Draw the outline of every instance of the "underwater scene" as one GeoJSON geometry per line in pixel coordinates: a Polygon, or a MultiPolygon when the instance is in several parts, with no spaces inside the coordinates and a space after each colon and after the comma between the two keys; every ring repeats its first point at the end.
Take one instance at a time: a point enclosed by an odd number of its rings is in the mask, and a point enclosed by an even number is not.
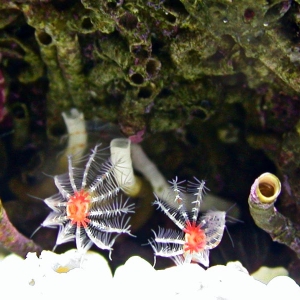
{"type": "MultiPolygon", "coordinates": [[[[121,274],[117,269],[138,257],[137,265],[150,264],[157,272],[177,266],[193,268],[197,265],[204,269],[235,262],[234,268],[252,275],[262,268],[283,270],[296,284],[300,285],[300,0],[54,0],[1,0],[0,5],[0,252],[4,259],[11,253],[37,264],[38,257],[74,253],[71,266],[54,267],[62,273],[81,266],[88,255],[101,254],[112,274],[121,274]]],[[[247,299],[229,297],[222,299],[247,299]]]]}

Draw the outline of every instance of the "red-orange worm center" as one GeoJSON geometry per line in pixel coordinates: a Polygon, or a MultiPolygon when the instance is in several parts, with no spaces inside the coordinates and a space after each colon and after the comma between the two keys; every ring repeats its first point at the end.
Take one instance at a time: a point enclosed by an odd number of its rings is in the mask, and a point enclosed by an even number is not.
{"type": "Polygon", "coordinates": [[[91,200],[91,198],[88,192],[84,190],[79,190],[81,191],[77,191],[69,198],[66,209],[67,213],[67,217],[71,220],[72,224],[77,224],[78,227],[82,226],[86,228],[87,224],[91,221],[87,218],[88,214],[91,200]]]}
{"type": "Polygon", "coordinates": [[[185,232],[185,243],[183,247],[185,253],[189,251],[192,255],[192,253],[202,251],[204,248],[206,244],[206,237],[205,233],[200,227],[200,225],[197,226],[195,222],[191,223],[187,222],[185,227],[183,231],[185,232]]]}

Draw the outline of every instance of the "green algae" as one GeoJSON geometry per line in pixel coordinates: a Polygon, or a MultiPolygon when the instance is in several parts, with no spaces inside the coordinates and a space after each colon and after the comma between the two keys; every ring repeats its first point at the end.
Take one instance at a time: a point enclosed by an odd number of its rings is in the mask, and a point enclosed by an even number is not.
{"type": "MultiPolygon", "coordinates": [[[[179,94],[180,104],[188,113],[197,109],[197,105],[191,109],[190,98],[199,100],[200,94],[206,94],[206,87],[202,87],[209,77],[216,81],[220,77],[241,74],[246,77],[243,83],[255,91],[263,83],[272,87],[275,80],[282,90],[289,90],[292,95],[299,92],[298,59],[296,38],[298,25],[297,4],[290,7],[288,3],[277,1],[255,1],[246,0],[235,3],[226,0],[220,1],[106,1],[102,3],[90,0],[64,2],[56,1],[43,2],[29,1],[22,3],[11,1],[4,1],[0,7],[4,17],[0,20],[0,45],[4,43],[5,51],[23,61],[28,67],[21,71],[18,78],[22,82],[34,81],[44,76],[49,80],[49,90],[47,91],[49,120],[59,112],[74,106],[83,110],[89,118],[96,116],[111,121],[126,120],[136,130],[146,122],[134,122],[146,113],[141,108],[149,107],[149,103],[127,107],[127,89],[146,87],[150,83],[156,86],[155,91],[146,102],[153,102],[153,111],[147,118],[148,131],[166,131],[183,125],[182,120],[177,120],[174,114],[165,112],[164,117],[170,120],[157,125],[159,118],[155,114],[167,109],[173,100],[164,102],[159,100],[159,92],[167,89],[177,95],[176,81],[184,86],[179,94]],[[21,28],[29,25],[35,33],[30,38],[36,40],[29,45],[21,36],[8,36],[10,26],[21,28]],[[119,105],[114,104],[114,96],[110,100],[106,87],[117,84],[120,88],[118,94],[118,103],[124,101],[122,117],[118,119],[119,105]],[[195,81],[200,83],[201,91],[189,88],[195,81]],[[17,44],[22,54],[7,46],[13,43],[17,44]],[[289,35],[285,34],[291,28],[289,35]]],[[[218,97],[210,97],[214,107],[218,108],[222,101],[214,102],[218,97]]],[[[227,102],[243,101],[229,97],[223,100],[227,102]]],[[[241,89],[240,81],[233,86],[237,92],[241,89]]],[[[141,101],[134,93],[132,101],[141,101]]]]}

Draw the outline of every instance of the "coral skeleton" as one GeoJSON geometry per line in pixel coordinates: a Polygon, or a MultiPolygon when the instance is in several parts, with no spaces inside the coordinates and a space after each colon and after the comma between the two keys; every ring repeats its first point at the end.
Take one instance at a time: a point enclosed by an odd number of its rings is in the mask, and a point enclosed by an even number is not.
{"type": "Polygon", "coordinates": [[[222,211],[209,211],[200,217],[200,206],[202,202],[204,193],[206,192],[205,182],[195,179],[196,182],[188,182],[187,187],[187,194],[181,185],[184,181],[178,183],[177,178],[170,182],[172,185],[171,193],[175,195],[173,200],[177,207],[176,209],[172,207],[157,197],[154,203],[168,216],[181,231],[180,232],[170,229],[159,228],[158,233],[154,232],[154,238],[149,241],[155,256],[170,257],[177,265],[193,261],[200,263],[206,267],[209,267],[209,251],[217,246],[220,242],[222,238],[224,230],[226,213],[222,211]],[[191,198],[186,196],[188,193],[193,194],[194,198],[192,201],[193,208],[190,212],[186,208],[187,201],[191,198]]]}
{"type": "Polygon", "coordinates": [[[68,156],[68,172],[64,174],[54,176],[54,182],[59,192],[43,201],[53,210],[44,221],[41,226],[48,227],[59,227],[59,233],[56,241],[56,245],[71,241],[75,239],[78,251],[84,253],[94,244],[101,249],[110,251],[111,255],[112,247],[118,235],[124,233],[131,235],[130,230],[129,218],[126,215],[134,212],[134,204],[130,204],[128,199],[122,201],[121,188],[115,178],[115,173],[119,163],[112,164],[110,160],[106,160],[103,150],[100,145],[96,145],[90,155],[79,159],[85,161],[85,168],[73,167],[81,162],[76,161],[75,156],[68,156]]]}

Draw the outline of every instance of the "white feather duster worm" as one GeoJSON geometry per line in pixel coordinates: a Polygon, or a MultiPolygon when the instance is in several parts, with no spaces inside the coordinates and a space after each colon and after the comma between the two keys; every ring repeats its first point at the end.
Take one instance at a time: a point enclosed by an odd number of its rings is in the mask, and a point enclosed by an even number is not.
{"type": "Polygon", "coordinates": [[[98,144],[88,156],[81,158],[85,163],[84,169],[75,167],[74,156],[68,156],[68,173],[54,176],[54,181],[59,192],[51,197],[45,199],[44,202],[53,210],[41,225],[45,227],[59,227],[59,231],[56,243],[58,245],[75,239],[77,248],[79,251],[84,253],[94,244],[101,249],[112,251],[112,247],[117,236],[122,233],[131,234],[129,222],[130,218],[125,215],[134,212],[134,204],[129,204],[129,200],[122,200],[121,192],[121,188],[115,177],[115,171],[118,167],[118,164],[112,164],[110,160],[105,160],[103,151],[98,144]]]}
{"type": "Polygon", "coordinates": [[[179,185],[184,182],[177,182],[177,178],[171,182],[172,188],[170,192],[175,197],[173,198],[176,208],[172,207],[165,202],[157,198],[154,204],[158,206],[177,226],[182,231],[178,232],[170,229],[159,228],[158,233],[154,232],[154,238],[149,242],[154,251],[154,256],[170,257],[176,264],[189,263],[193,261],[200,263],[206,267],[209,267],[209,251],[217,246],[220,242],[222,238],[225,226],[225,219],[226,213],[221,211],[209,211],[199,217],[200,211],[200,207],[205,190],[205,182],[196,180],[196,183],[189,182],[187,192],[191,192],[195,198],[192,201],[193,208],[190,213],[186,208],[190,199],[187,195],[186,191],[179,185]]]}

